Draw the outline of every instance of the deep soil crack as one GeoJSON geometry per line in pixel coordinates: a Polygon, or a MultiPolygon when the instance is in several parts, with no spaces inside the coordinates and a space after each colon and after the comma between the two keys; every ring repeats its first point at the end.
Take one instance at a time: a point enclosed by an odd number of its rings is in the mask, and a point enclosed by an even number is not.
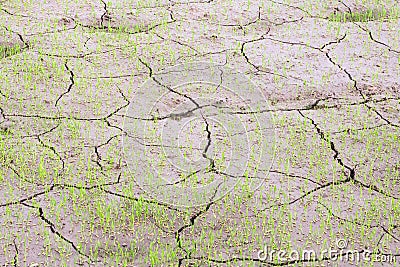
{"type": "Polygon", "coordinates": [[[23,205],[29,208],[38,210],[39,214],[39,218],[44,222],[50,227],[51,232],[66,242],[70,244],[73,249],[79,254],[83,256],[89,260],[91,262],[93,262],[90,257],[81,251],[80,248],[77,247],[75,243],[71,241],[64,236],[58,231],[56,229],[55,225],[48,219],[44,216],[44,213],[42,207],[37,207],[24,203],[20,203],[23,205]]]}
{"type": "Polygon", "coordinates": [[[68,86],[67,90],[60,95],[55,102],[55,106],[57,107],[58,103],[64,95],[68,94],[71,90],[74,84],[75,84],[74,77],[74,72],[68,67],[67,60],[64,65],[66,69],[70,76],[69,78],[70,80],[70,84],[68,86]]]}

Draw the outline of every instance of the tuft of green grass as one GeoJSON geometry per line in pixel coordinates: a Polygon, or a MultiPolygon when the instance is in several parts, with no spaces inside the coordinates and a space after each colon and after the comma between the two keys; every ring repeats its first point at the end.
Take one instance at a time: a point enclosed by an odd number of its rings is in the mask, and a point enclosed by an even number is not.
{"type": "Polygon", "coordinates": [[[335,12],[331,14],[328,18],[329,21],[336,22],[360,22],[377,21],[385,19],[389,16],[386,10],[368,9],[364,11],[352,12],[335,12]]]}
{"type": "Polygon", "coordinates": [[[17,44],[10,46],[4,45],[0,45],[0,59],[12,56],[21,52],[22,48],[19,44],[17,44]]]}

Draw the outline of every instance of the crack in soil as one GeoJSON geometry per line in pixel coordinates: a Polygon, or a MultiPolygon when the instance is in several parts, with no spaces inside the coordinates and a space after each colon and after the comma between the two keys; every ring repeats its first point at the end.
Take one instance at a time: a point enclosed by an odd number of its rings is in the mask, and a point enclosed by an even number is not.
{"type": "MultiPolygon", "coordinates": [[[[358,222],[354,220],[351,220],[343,218],[337,215],[328,207],[324,204],[318,201],[317,202],[318,204],[322,206],[328,211],[330,215],[342,221],[351,222],[349,223],[355,224],[360,226],[364,226],[370,228],[381,228],[384,232],[384,234],[383,234],[378,242],[378,244],[385,234],[389,235],[394,239],[399,242],[400,242],[399,238],[398,238],[388,231],[384,226],[379,224],[375,225],[374,225],[363,223],[358,222]]],[[[390,226],[390,228],[394,229],[397,227],[395,226],[390,226]]]]}
{"type": "Polygon", "coordinates": [[[17,245],[15,241],[15,238],[13,241],[14,248],[15,250],[15,254],[13,259],[13,263],[12,263],[14,267],[17,267],[18,265],[18,260],[19,262],[18,258],[19,252],[17,245]]]}
{"type": "Polygon", "coordinates": [[[44,213],[42,207],[37,207],[24,203],[20,203],[23,205],[27,207],[32,209],[36,209],[39,213],[39,218],[44,222],[50,227],[51,232],[66,242],[70,244],[73,249],[79,254],[83,256],[93,263],[94,261],[87,255],[80,250],[75,243],[68,239],[64,236],[58,231],[57,230],[54,224],[48,219],[44,216],[44,213]]]}
{"type": "Polygon", "coordinates": [[[208,203],[204,209],[199,211],[193,215],[189,218],[190,223],[182,226],[175,232],[175,235],[177,246],[185,252],[186,256],[185,258],[180,258],[178,261],[178,267],[179,265],[180,267],[183,262],[183,260],[190,256],[190,253],[182,247],[181,234],[185,229],[194,226],[195,222],[198,218],[209,210],[214,203],[214,199],[217,193],[219,188],[222,183],[220,183],[216,188],[214,194],[210,199],[208,203]]]}
{"type": "Polygon", "coordinates": [[[69,80],[70,78],[70,84],[68,86],[67,90],[60,95],[55,102],[55,107],[57,107],[58,103],[64,95],[69,94],[71,90],[74,84],[75,84],[74,77],[74,72],[68,67],[67,60],[64,65],[67,71],[70,75],[69,80]]]}

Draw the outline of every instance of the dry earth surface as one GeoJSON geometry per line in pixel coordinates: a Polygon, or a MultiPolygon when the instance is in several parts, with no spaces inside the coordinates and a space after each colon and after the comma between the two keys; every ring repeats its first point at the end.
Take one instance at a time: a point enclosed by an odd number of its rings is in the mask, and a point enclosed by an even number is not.
{"type": "Polygon", "coordinates": [[[309,1],[289,0],[210,0],[206,1],[162,0],[39,0],[35,1],[1,0],[0,8],[0,266],[350,266],[398,266],[400,261],[400,118],[400,1],[378,0],[309,1]],[[254,87],[259,89],[260,96],[252,95],[254,87]],[[316,255],[301,255],[314,250],[316,255]]]}

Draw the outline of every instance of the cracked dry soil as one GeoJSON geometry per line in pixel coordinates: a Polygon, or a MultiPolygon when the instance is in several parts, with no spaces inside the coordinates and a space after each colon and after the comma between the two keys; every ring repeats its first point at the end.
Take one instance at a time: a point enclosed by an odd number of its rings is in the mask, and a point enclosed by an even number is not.
{"type": "MultiPolygon", "coordinates": [[[[7,266],[383,266],[398,266],[400,261],[400,119],[400,3],[392,0],[300,1],[183,0],[37,1],[2,0],[0,7],[0,266],[7,266]],[[161,153],[160,146],[183,153],[178,146],[154,143],[144,137],[131,136],[124,127],[125,119],[154,122],[154,118],[127,118],[131,99],[153,97],[138,89],[147,79],[152,79],[169,94],[163,107],[173,107],[189,99],[188,109],[158,117],[160,121],[184,121],[196,116],[203,121],[194,140],[186,139],[184,150],[190,158],[195,155],[209,164],[205,170],[195,170],[171,184],[175,186],[189,180],[200,185],[199,174],[206,173],[225,177],[236,176],[217,168],[222,154],[217,152],[227,135],[218,136],[211,121],[204,116],[204,107],[189,94],[170,88],[154,78],[155,74],[174,65],[196,61],[211,62],[219,67],[229,66],[246,75],[263,93],[270,105],[255,111],[241,107],[231,114],[245,117],[250,114],[272,116],[273,125],[259,125],[275,136],[273,165],[258,169],[256,178],[245,172],[245,178],[263,183],[254,190],[242,183],[221,198],[215,198],[218,188],[204,205],[189,207],[176,206],[148,195],[137,183],[123,155],[122,139],[142,145],[152,153],[161,153]],[[266,254],[272,250],[288,252],[314,250],[316,258],[295,257],[297,253],[266,254]],[[359,259],[346,255],[347,250],[359,255],[359,259]],[[320,254],[325,250],[335,250],[329,254],[320,254]]],[[[244,133],[250,136],[260,130],[249,122],[244,133]]],[[[240,107],[226,95],[220,95],[226,106],[240,107]]],[[[221,83],[228,78],[226,73],[220,72],[221,83]]],[[[223,106],[214,104],[214,110],[225,110],[223,106]]],[[[165,158],[157,164],[169,164],[165,158]]]]}

